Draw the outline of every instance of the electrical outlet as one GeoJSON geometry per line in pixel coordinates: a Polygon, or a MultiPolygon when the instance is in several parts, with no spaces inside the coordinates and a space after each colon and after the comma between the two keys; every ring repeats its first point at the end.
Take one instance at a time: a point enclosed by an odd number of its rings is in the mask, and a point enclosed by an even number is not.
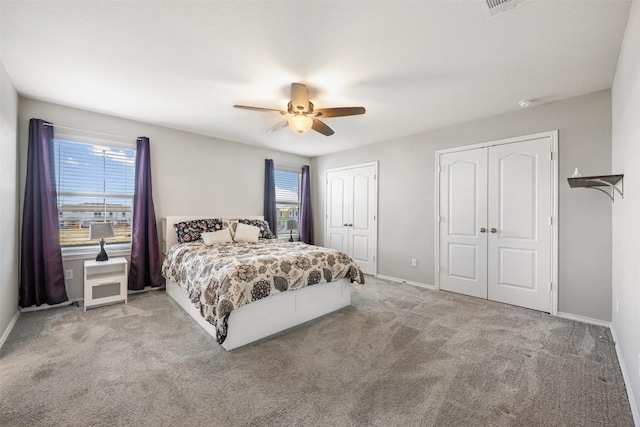
{"type": "Polygon", "coordinates": [[[619,300],[616,300],[616,315],[619,315],[619,300]]]}
{"type": "Polygon", "coordinates": [[[73,270],[71,269],[67,269],[69,270],[65,270],[65,280],[69,280],[73,279],[73,270]]]}
{"type": "Polygon", "coordinates": [[[416,267],[417,267],[417,259],[412,259],[411,262],[411,266],[416,267]]]}

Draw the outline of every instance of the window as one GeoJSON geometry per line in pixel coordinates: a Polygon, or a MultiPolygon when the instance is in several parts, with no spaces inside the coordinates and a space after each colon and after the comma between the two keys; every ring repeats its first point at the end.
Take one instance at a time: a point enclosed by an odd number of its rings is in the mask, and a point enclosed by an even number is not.
{"type": "Polygon", "coordinates": [[[135,176],[135,150],[76,142],[63,139],[54,139],[55,173],[58,202],[60,241],[62,247],[70,247],[96,244],[89,240],[89,228],[90,224],[107,220],[113,224],[116,237],[108,239],[108,243],[131,243],[132,210],[135,176]]]}
{"type": "Polygon", "coordinates": [[[276,192],[277,230],[279,238],[288,238],[292,230],[294,238],[298,238],[298,225],[300,201],[300,183],[301,173],[278,170],[274,170],[276,192]]]}

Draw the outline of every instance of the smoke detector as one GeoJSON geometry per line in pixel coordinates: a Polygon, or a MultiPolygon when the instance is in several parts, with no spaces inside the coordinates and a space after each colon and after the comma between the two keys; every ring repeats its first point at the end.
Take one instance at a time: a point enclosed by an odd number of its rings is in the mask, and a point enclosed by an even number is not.
{"type": "Polygon", "coordinates": [[[518,5],[528,0],[481,0],[484,9],[488,17],[492,17],[501,13],[514,9],[518,5]]]}

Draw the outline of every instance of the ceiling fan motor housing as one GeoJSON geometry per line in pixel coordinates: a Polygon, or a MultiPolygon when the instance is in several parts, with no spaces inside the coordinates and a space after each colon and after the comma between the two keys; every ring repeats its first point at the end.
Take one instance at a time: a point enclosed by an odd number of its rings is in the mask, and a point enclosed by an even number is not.
{"type": "Polygon", "coordinates": [[[299,112],[306,112],[309,108],[309,100],[307,87],[305,85],[297,83],[291,84],[291,104],[294,111],[299,112]]]}
{"type": "Polygon", "coordinates": [[[314,109],[314,106],[312,102],[308,102],[307,108],[303,110],[301,110],[297,107],[294,106],[291,101],[287,104],[287,112],[290,114],[309,114],[313,113],[314,109]]]}

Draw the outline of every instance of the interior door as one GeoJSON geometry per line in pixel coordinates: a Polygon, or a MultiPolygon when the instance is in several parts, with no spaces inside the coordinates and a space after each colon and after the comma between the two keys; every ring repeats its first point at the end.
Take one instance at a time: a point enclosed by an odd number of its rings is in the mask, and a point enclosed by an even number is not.
{"type": "Polygon", "coordinates": [[[550,138],[543,138],[534,140],[490,147],[488,157],[488,201],[488,226],[490,230],[488,237],[488,299],[547,312],[551,310],[551,228],[552,206],[550,138]]]}
{"type": "Polygon", "coordinates": [[[326,223],[325,246],[347,253],[359,266],[365,274],[376,275],[376,243],[377,235],[376,231],[377,201],[377,164],[372,164],[339,169],[327,172],[326,193],[326,223]]]}
{"type": "Polygon", "coordinates": [[[349,254],[360,267],[363,273],[372,275],[376,274],[375,255],[375,231],[376,199],[377,188],[376,183],[376,167],[372,165],[347,170],[348,182],[347,190],[348,194],[349,217],[348,225],[349,229],[348,238],[349,254]]]}
{"type": "Polygon", "coordinates": [[[327,173],[326,193],[326,207],[327,211],[326,224],[326,237],[325,246],[342,252],[349,253],[348,242],[348,235],[349,231],[348,224],[348,191],[347,186],[349,182],[347,174],[342,171],[336,171],[327,173]]]}
{"type": "Polygon", "coordinates": [[[461,293],[482,298],[487,298],[487,149],[483,148],[440,155],[439,228],[440,234],[439,263],[439,271],[440,289],[461,293]]]}

